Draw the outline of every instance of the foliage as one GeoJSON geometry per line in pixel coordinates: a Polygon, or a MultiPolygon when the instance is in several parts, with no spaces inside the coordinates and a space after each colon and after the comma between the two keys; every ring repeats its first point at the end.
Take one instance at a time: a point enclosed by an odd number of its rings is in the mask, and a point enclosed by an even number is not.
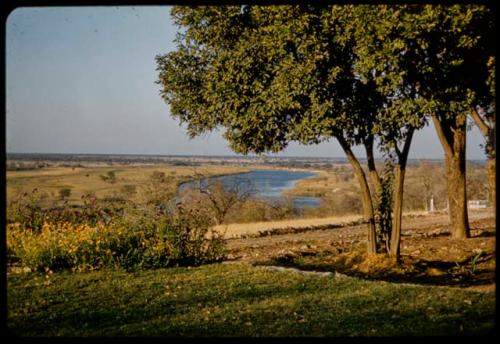
{"type": "Polygon", "coordinates": [[[123,193],[127,195],[128,196],[134,195],[137,191],[137,186],[133,184],[125,184],[127,185],[123,185],[122,189],[121,189],[123,193]]]}
{"type": "Polygon", "coordinates": [[[164,172],[158,171],[154,171],[151,175],[147,183],[141,186],[139,192],[141,199],[141,203],[146,205],[146,211],[152,211],[151,215],[157,218],[166,214],[173,207],[176,200],[175,196],[177,192],[178,184],[175,180],[175,176],[166,176],[164,172]]]}
{"type": "Polygon", "coordinates": [[[377,235],[378,239],[377,242],[379,246],[378,249],[381,252],[389,252],[390,248],[390,240],[392,232],[392,208],[394,184],[394,162],[389,158],[387,158],[384,164],[384,169],[381,176],[381,192],[377,195],[375,203],[375,213],[377,228],[377,235]]]}
{"type": "MultiPolygon", "coordinates": [[[[350,146],[363,144],[370,155],[376,138],[382,151],[395,155],[397,174],[393,193],[394,228],[393,246],[399,248],[404,178],[408,154],[414,131],[423,127],[431,114],[443,125],[448,136],[461,125],[455,120],[471,109],[480,95],[489,94],[487,86],[492,84],[494,65],[491,35],[493,26],[491,13],[485,6],[380,5],[317,6],[293,6],[173,7],[172,17],[181,30],[177,37],[177,51],[156,57],[162,96],[170,106],[172,116],[187,124],[189,136],[193,137],[221,127],[233,150],[240,153],[254,153],[278,152],[294,140],[306,145],[337,138],[354,167],[358,165],[350,146]]],[[[367,187],[364,172],[355,167],[362,189],[365,218],[371,223],[373,219],[373,198],[367,187]]],[[[373,251],[373,237],[369,234],[369,250],[373,251]]],[[[379,173],[369,163],[371,176],[379,173]]]]}
{"type": "Polygon", "coordinates": [[[47,199],[47,195],[42,193],[35,187],[31,192],[24,192],[20,194],[8,205],[6,215],[7,223],[18,223],[23,229],[28,230],[37,231],[41,230],[43,224],[45,219],[45,214],[42,209],[44,201],[47,199]]]}
{"type": "Polygon", "coordinates": [[[74,205],[70,205],[66,202],[61,205],[41,210],[45,215],[44,217],[46,222],[51,223],[69,222],[76,225],[81,224],[87,224],[91,226],[95,226],[98,224],[109,224],[113,217],[117,217],[123,214],[123,205],[121,205],[114,199],[103,200],[99,199],[92,193],[86,193],[81,198],[83,204],[78,206],[74,205]]]}
{"type": "Polygon", "coordinates": [[[63,188],[59,190],[59,195],[62,200],[71,196],[71,188],[63,188]]]}
{"type": "Polygon", "coordinates": [[[11,261],[17,259],[20,263],[33,269],[63,269],[70,268],[78,270],[99,269],[103,267],[119,267],[127,269],[163,267],[174,264],[195,265],[220,259],[223,254],[223,242],[219,234],[211,231],[212,220],[193,211],[186,212],[178,208],[173,213],[153,216],[151,211],[144,211],[128,208],[119,216],[105,208],[93,197],[89,196],[85,198],[85,207],[76,209],[66,206],[48,211],[37,208],[36,214],[45,220],[38,230],[31,230],[30,222],[11,222],[8,226],[8,249],[11,261]]]}
{"type": "Polygon", "coordinates": [[[18,224],[10,224],[7,228],[7,245],[9,252],[20,260],[20,264],[37,271],[66,269],[79,270],[92,270],[105,268],[122,268],[128,270],[143,268],[155,268],[176,265],[195,265],[218,260],[223,256],[223,241],[218,234],[211,231],[209,219],[203,217],[198,214],[179,209],[172,217],[163,217],[155,221],[146,216],[131,215],[109,224],[100,223],[93,225],[86,224],[76,225],[66,222],[44,223],[40,231],[27,231],[18,224]]]}
{"type": "MultiPolygon", "coordinates": [[[[370,227],[369,250],[373,251],[373,197],[368,188],[365,175],[350,148],[355,145],[363,144],[371,156],[375,138],[383,151],[393,153],[397,158],[398,175],[394,190],[395,201],[386,206],[395,208],[396,233],[400,233],[404,172],[413,132],[426,124],[426,117],[435,105],[434,99],[422,97],[417,76],[420,66],[414,63],[419,55],[412,45],[415,31],[421,30],[414,23],[413,17],[428,9],[421,6],[300,6],[230,6],[218,8],[206,7],[173,7],[172,16],[181,30],[177,38],[177,51],[156,58],[162,97],[170,106],[172,116],[187,124],[189,136],[194,136],[222,127],[233,150],[240,153],[279,152],[293,140],[305,144],[313,144],[334,138],[339,141],[355,170],[360,183],[365,217],[370,227]],[[398,38],[402,31],[405,39],[398,38]]],[[[369,162],[371,178],[379,178],[373,164],[369,162]]],[[[394,246],[399,246],[399,238],[396,234],[394,246]]]]}
{"type": "Polygon", "coordinates": [[[107,171],[106,174],[98,176],[104,181],[111,183],[115,183],[116,181],[116,175],[114,171],[107,171]]]}
{"type": "Polygon", "coordinates": [[[231,213],[237,211],[238,207],[251,197],[252,193],[252,189],[249,180],[237,180],[229,186],[217,181],[212,181],[208,179],[201,174],[196,174],[199,185],[197,188],[192,188],[183,193],[181,202],[185,207],[189,207],[208,214],[211,216],[216,224],[222,224],[226,222],[231,213]]]}

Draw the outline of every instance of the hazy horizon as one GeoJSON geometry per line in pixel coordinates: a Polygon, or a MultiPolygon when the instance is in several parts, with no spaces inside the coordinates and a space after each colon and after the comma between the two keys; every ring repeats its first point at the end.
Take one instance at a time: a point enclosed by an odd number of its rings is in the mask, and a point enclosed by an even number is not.
{"type": "MultiPolygon", "coordinates": [[[[131,156],[172,157],[210,157],[233,158],[257,158],[261,157],[276,158],[300,158],[323,159],[340,159],[347,160],[347,156],[311,156],[289,155],[285,156],[276,154],[273,155],[269,154],[261,154],[263,155],[251,154],[246,155],[238,154],[229,155],[209,154],[154,154],[114,153],[51,153],[29,152],[6,152],[7,155],[79,155],[86,156],[84,155],[93,156],[131,156]]],[[[440,158],[409,158],[408,160],[434,160],[444,161],[444,157],[440,158]]],[[[482,161],[486,162],[487,158],[481,159],[472,159],[468,158],[467,161],[482,161]]],[[[376,157],[375,160],[383,160],[385,157],[376,157]]],[[[366,160],[366,157],[357,157],[361,160],[366,160]]]]}
{"type": "MultiPolygon", "coordinates": [[[[220,130],[192,140],[188,138],[185,127],[170,117],[169,108],[159,96],[155,56],[175,49],[174,40],[177,28],[171,22],[169,6],[104,6],[100,7],[72,7],[18,8],[9,15],[6,24],[6,153],[72,154],[199,155],[240,156],[230,150],[220,130]]],[[[444,152],[432,125],[415,132],[410,151],[409,159],[442,159],[444,152]]],[[[346,157],[335,139],[322,144],[307,146],[292,143],[282,152],[266,156],[301,157],[346,157]]],[[[485,141],[476,127],[472,125],[467,137],[467,160],[485,160],[486,156],[480,145],[485,141]]],[[[353,150],[359,158],[365,157],[364,149],[358,146],[353,150]]],[[[375,156],[382,158],[378,151],[375,156]]]]}

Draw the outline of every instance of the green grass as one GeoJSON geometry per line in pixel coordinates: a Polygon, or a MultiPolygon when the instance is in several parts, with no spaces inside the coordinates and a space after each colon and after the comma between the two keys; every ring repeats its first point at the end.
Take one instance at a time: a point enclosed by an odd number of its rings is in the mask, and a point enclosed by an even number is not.
{"type": "Polygon", "coordinates": [[[241,264],[215,264],[194,268],[175,268],[128,273],[117,271],[106,271],[83,273],[57,273],[49,275],[35,273],[7,275],[8,327],[15,334],[25,336],[285,336],[373,336],[483,334],[493,329],[495,313],[495,293],[481,293],[442,287],[411,286],[353,279],[302,275],[291,272],[278,272],[241,264]]]}

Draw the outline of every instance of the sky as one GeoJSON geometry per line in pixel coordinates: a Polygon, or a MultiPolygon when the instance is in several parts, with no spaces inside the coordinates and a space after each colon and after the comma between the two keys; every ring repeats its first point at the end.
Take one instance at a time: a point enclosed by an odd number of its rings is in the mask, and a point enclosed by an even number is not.
{"type": "MultiPolygon", "coordinates": [[[[191,155],[234,155],[219,131],[194,139],[188,139],[186,128],[170,117],[168,105],[160,98],[155,56],[175,50],[174,40],[177,28],[170,19],[170,6],[111,7],[30,7],[18,8],[9,15],[6,24],[6,153],[131,154],[191,155]]],[[[410,159],[443,159],[443,151],[432,125],[415,133],[410,152],[410,159]]],[[[306,146],[293,143],[277,156],[345,157],[339,144],[333,140],[319,145],[306,146]]],[[[484,160],[485,155],[480,145],[485,141],[474,125],[467,135],[467,159],[484,160]]],[[[360,157],[365,157],[361,148],[355,148],[354,152],[360,157]]]]}

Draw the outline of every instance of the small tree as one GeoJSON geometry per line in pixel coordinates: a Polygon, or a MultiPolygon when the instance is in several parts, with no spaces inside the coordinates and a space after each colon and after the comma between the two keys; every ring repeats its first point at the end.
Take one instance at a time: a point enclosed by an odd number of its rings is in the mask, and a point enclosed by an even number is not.
{"type": "Polygon", "coordinates": [[[100,175],[100,178],[104,181],[111,183],[115,183],[116,181],[116,175],[114,171],[107,171],[105,175],[100,175]]]}
{"type": "Polygon", "coordinates": [[[174,20],[183,30],[177,36],[178,50],[157,58],[163,97],[170,105],[171,114],[187,124],[188,133],[192,137],[219,127],[226,128],[224,135],[235,151],[243,154],[277,152],[283,149],[293,140],[308,145],[335,138],[339,141],[356,173],[362,193],[364,214],[368,227],[368,252],[376,253],[374,213],[371,194],[364,171],[351,149],[353,145],[364,144],[371,153],[374,138],[371,134],[373,115],[380,103],[372,84],[362,82],[353,73],[353,54],[349,42],[337,28],[339,23],[336,15],[344,15],[340,7],[329,9],[310,6],[261,7],[229,6],[225,7],[174,7],[172,13],[174,20]]]}
{"type": "Polygon", "coordinates": [[[71,196],[71,189],[69,188],[63,188],[59,190],[59,195],[62,201],[63,200],[71,196]]]}
{"type": "Polygon", "coordinates": [[[196,178],[198,182],[198,186],[192,190],[188,191],[184,196],[182,202],[185,207],[189,206],[192,208],[203,208],[205,212],[210,213],[213,218],[216,225],[225,223],[228,216],[232,210],[246,202],[250,198],[252,189],[248,180],[237,180],[229,186],[217,181],[211,181],[201,174],[196,173],[196,178]]]}

